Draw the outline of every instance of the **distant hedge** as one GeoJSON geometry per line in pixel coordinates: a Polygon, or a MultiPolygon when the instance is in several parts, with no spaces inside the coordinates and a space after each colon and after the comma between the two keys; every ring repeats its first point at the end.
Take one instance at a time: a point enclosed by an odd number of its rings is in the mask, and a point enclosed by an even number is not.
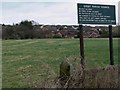
{"type": "MultiPolygon", "coordinates": [[[[44,27],[44,29],[42,25],[38,25],[38,24],[36,25],[34,21],[30,21],[26,20],[24,21],[22,21],[18,24],[10,25],[6,25],[2,24],[2,32],[1,31],[0,33],[2,33],[2,40],[3,39],[26,39],[41,38],[65,38],[69,37],[68,38],[72,37],[76,38],[80,37],[79,36],[78,30],[79,32],[78,26],[76,26],[77,29],[72,28],[72,26],[70,27],[69,28],[64,25],[57,25],[55,26],[51,25],[47,25],[50,27],[44,27]]],[[[99,31],[100,37],[103,38],[107,38],[109,34],[108,29],[109,28],[107,28],[103,26],[104,27],[98,27],[101,28],[101,31],[99,31]]],[[[112,32],[113,30],[113,37],[120,37],[120,26],[114,26],[112,32]]],[[[90,30],[90,27],[87,27],[88,31],[90,30]]],[[[84,33],[86,33],[86,30],[84,30],[84,33]]]]}

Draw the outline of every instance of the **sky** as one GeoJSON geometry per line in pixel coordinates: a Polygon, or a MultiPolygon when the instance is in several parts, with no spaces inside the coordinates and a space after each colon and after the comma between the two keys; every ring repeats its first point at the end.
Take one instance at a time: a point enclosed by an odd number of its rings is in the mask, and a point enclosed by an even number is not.
{"type": "Polygon", "coordinates": [[[56,25],[60,24],[73,25],[73,24],[75,25],[79,24],[77,22],[77,3],[81,3],[96,4],[103,4],[116,5],[116,18],[118,23],[118,3],[120,0],[44,0],[44,3],[43,0],[2,0],[2,2],[0,4],[0,24],[9,24],[18,23],[24,20],[33,20],[39,23],[40,24],[52,24],[56,25]]]}

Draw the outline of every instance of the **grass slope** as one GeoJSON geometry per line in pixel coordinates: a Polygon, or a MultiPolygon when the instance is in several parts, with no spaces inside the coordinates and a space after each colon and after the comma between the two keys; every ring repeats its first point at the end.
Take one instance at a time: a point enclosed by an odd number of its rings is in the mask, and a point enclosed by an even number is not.
{"type": "MultiPolygon", "coordinates": [[[[14,87],[14,88],[27,87],[35,85],[36,83],[44,81],[48,75],[46,72],[50,72],[49,73],[49,78],[53,78],[57,76],[59,73],[59,66],[62,61],[67,56],[71,64],[72,65],[73,65],[73,61],[76,59],[78,63],[80,62],[79,59],[79,39],[37,39],[29,40],[31,39],[27,40],[6,40],[2,41],[2,54],[3,74],[3,88],[7,88],[14,87]]],[[[84,39],[85,49],[85,54],[86,66],[88,69],[93,68],[104,67],[107,65],[109,65],[109,48],[108,39],[102,39],[98,38],[94,39],[90,38],[88,39],[84,39]]],[[[114,39],[114,43],[113,41],[114,47],[114,52],[115,64],[118,64],[118,39],[114,39]]]]}

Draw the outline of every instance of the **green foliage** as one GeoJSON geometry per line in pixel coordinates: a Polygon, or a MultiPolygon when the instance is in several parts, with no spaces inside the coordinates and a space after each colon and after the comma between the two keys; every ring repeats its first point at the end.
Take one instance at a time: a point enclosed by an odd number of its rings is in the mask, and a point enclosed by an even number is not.
{"type": "Polygon", "coordinates": [[[8,25],[8,26],[3,25],[2,27],[3,35],[2,34],[4,40],[5,39],[24,39],[33,38],[33,26],[32,21],[24,20],[26,21],[23,21],[18,24],[11,26],[8,25]]]}
{"type": "Polygon", "coordinates": [[[31,21],[26,20],[21,22],[20,23],[19,25],[25,28],[32,29],[33,29],[33,26],[31,21]]]}
{"type": "MultiPolygon", "coordinates": [[[[112,30],[113,37],[120,37],[120,26],[116,26],[114,27],[113,25],[112,30]]],[[[105,38],[109,37],[109,32],[108,28],[103,28],[102,26],[101,35],[102,36],[99,36],[104,38],[105,36],[105,38]]]]}
{"type": "Polygon", "coordinates": [[[104,30],[101,32],[101,36],[99,36],[105,38],[109,37],[109,32],[104,30]]]}
{"type": "Polygon", "coordinates": [[[8,25],[8,26],[2,28],[2,38],[7,39],[13,39],[14,38],[13,33],[14,35],[13,26],[8,25]]]}
{"type": "Polygon", "coordinates": [[[116,26],[118,27],[113,27],[113,31],[112,29],[113,33],[113,37],[120,37],[120,26],[116,26]]]}
{"type": "Polygon", "coordinates": [[[33,38],[33,26],[31,21],[30,21],[24,20],[26,21],[22,21],[19,25],[18,28],[19,34],[21,37],[21,39],[24,39],[33,38]]]}

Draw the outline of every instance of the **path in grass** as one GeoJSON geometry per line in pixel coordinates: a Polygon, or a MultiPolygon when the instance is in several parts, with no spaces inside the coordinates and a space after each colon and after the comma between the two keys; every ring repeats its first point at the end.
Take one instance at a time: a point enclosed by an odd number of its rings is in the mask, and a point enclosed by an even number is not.
{"type": "MultiPolygon", "coordinates": [[[[79,59],[79,39],[37,39],[29,40],[31,39],[28,40],[7,40],[3,41],[2,45],[3,47],[2,55],[3,69],[3,87],[9,88],[12,87],[28,87],[28,85],[30,86],[35,85],[36,82],[40,82],[44,80],[46,77],[54,78],[59,72],[59,65],[63,59],[67,56],[69,59],[72,66],[75,57],[78,61],[79,59]],[[48,76],[49,73],[49,77],[48,76]]],[[[89,38],[91,39],[84,39],[85,41],[85,54],[86,64],[87,68],[91,68],[104,67],[107,65],[109,65],[109,54],[108,39],[102,39],[96,38],[98,39],[93,39],[89,38]]],[[[118,62],[118,39],[114,39],[114,52],[115,64],[119,63],[118,62]]]]}

